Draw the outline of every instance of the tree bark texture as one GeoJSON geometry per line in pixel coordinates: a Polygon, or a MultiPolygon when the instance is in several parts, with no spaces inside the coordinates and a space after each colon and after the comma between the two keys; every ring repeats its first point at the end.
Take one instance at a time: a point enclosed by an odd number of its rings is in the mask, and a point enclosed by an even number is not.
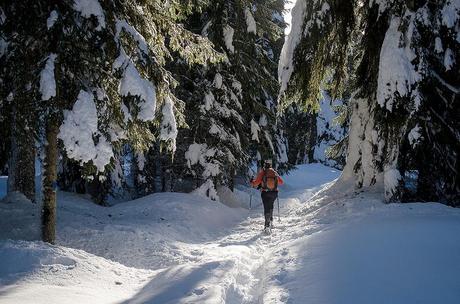
{"type": "Polygon", "coordinates": [[[42,241],[54,244],[56,237],[56,201],[57,179],[57,166],[58,154],[57,137],[59,130],[59,125],[56,119],[50,118],[47,123],[46,134],[47,144],[45,148],[44,180],[43,183],[43,202],[42,225],[42,241]]]}
{"type": "Polygon", "coordinates": [[[21,115],[16,115],[17,111],[13,109],[14,116],[13,117],[11,127],[11,147],[9,161],[8,176],[9,174],[7,189],[8,193],[15,191],[18,191],[22,193],[29,199],[34,202],[35,198],[35,143],[32,130],[28,130],[27,121],[21,119],[21,115]]]}

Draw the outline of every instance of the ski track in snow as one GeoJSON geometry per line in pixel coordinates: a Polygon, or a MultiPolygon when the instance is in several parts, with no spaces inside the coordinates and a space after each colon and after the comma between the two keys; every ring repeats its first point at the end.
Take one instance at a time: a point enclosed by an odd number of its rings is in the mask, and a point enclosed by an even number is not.
{"type": "Polygon", "coordinates": [[[275,202],[273,231],[270,236],[263,233],[263,211],[257,198],[253,198],[253,209],[248,212],[242,209],[230,209],[222,205],[203,201],[200,197],[187,194],[161,194],[105,209],[82,200],[75,204],[62,204],[60,208],[61,222],[58,227],[59,246],[51,246],[38,242],[0,241],[0,300],[1,304],[18,303],[115,303],[120,304],[225,303],[229,304],[320,303],[457,303],[460,298],[460,286],[456,278],[460,270],[460,265],[450,262],[460,259],[460,245],[455,241],[460,231],[460,210],[437,204],[382,204],[380,193],[355,192],[350,184],[332,184],[340,172],[320,165],[308,165],[286,177],[286,185],[280,195],[281,217],[279,221],[275,202]]]}
{"type": "MultiPolygon", "coordinates": [[[[311,234],[315,230],[309,230],[301,232],[293,228],[299,224],[302,218],[287,214],[284,209],[281,215],[281,221],[279,221],[276,206],[274,212],[274,228],[271,235],[266,235],[262,230],[263,226],[262,207],[258,206],[251,210],[249,217],[235,228],[227,235],[217,240],[201,244],[194,249],[190,246],[190,254],[195,256],[195,260],[164,270],[162,274],[158,275],[127,303],[226,303],[230,304],[245,303],[285,303],[288,299],[287,293],[281,285],[286,268],[295,261],[289,254],[289,249],[282,244],[290,241],[299,234],[311,234]],[[220,295],[216,295],[215,284],[220,285],[220,295]],[[175,281],[174,283],[163,288],[165,281],[175,281]],[[180,274],[183,268],[192,269],[185,271],[187,275],[180,274]]],[[[292,203],[300,203],[300,199],[296,197],[290,197],[291,193],[281,194],[280,205],[292,203]]],[[[300,192],[302,200],[312,196],[322,187],[316,187],[300,192]]]]}

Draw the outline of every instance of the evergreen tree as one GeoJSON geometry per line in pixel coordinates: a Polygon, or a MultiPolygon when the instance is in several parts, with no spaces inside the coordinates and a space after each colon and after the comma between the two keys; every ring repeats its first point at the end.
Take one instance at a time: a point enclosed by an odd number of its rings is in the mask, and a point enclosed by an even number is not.
{"type": "Polygon", "coordinates": [[[186,112],[185,119],[188,128],[179,129],[178,137],[181,144],[175,156],[172,172],[179,179],[190,174],[196,181],[192,187],[197,187],[203,184],[203,191],[208,193],[215,192],[215,187],[221,185],[233,187],[234,177],[239,174],[245,175],[249,162],[257,158],[275,158],[280,163],[287,162],[286,144],[283,134],[276,122],[276,96],[278,86],[276,80],[276,65],[284,23],[277,19],[283,8],[283,1],[219,1],[206,8],[202,14],[190,16],[187,24],[189,28],[211,40],[217,49],[226,55],[227,59],[221,63],[201,68],[184,66],[178,61],[176,65],[181,85],[178,89],[185,103],[186,112]],[[184,164],[190,168],[187,172],[183,170],[184,164]]]}
{"type": "Polygon", "coordinates": [[[458,118],[458,90],[459,80],[457,71],[458,53],[459,12],[458,1],[417,2],[413,1],[382,1],[330,2],[319,1],[298,1],[295,8],[293,32],[284,47],[280,68],[282,95],[287,96],[286,100],[296,100],[304,107],[317,104],[321,85],[328,76],[332,75],[332,97],[351,96],[348,106],[350,115],[347,160],[342,179],[355,179],[357,187],[364,187],[376,184],[384,186],[385,196],[388,201],[404,199],[438,200],[455,205],[458,200],[459,187],[458,176],[458,118]],[[415,182],[409,180],[411,176],[416,176],[415,182]]]}
{"type": "MultiPolygon", "coordinates": [[[[107,180],[106,170],[113,165],[114,152],[127,143],[137,151],[144,150],[150,146],[155,138],[155,131],[160,133],[159,140],[170,141],[161,127],[153,128],[156,124],[166,126],[164,115],[158,115],[156,104],[169,105],[169,124],[174,114],[176,98],[172,92],[175,82],[165,65],[172,52],[176,52],[190,63],[202,63],[219,60],[219,56],[206,40],[185,30],[177,21],[192,9],[192,3],[151,1],[143,3],[119,1],[92,1],[91,5],[84,1],[37,1],[33,5],[13,1],[6,3],[4,7],[6,22],[2,27],[2,32],[9,44],[5,75],[12,78],[11,87],[11,104],[28,114],[27,118],[13,112],[12,116],[19,124],[17,130],[34,134],[45,143],[43,237],[45,241],[53,242],[56,202],[55,192],[57,183],[58,139],[62,141],[66,157],[75,160],[83,166],[82,175],[89,180],[96,179],[103,183],[107,180]],[[27,124],[38,123],[33,128],[27,124]]],[[[25,140],[12,133],[12,139],[25,140]]],[[[33,169],[33,162],[27,166],[33,169]]]]}

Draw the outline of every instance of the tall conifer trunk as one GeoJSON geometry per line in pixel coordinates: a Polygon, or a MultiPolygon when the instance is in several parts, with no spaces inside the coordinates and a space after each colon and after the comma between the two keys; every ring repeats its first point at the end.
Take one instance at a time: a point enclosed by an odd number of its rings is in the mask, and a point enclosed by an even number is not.
{"type": "Polygon", "coordinates": [[[35,146],[33,134],[31,130],[26,130],[27,126],[27,122],[19,112],[15,105],[13,105],[13,114],[11,128],[11,150],[9,160],[8,177],[8,193],[15,191],[19,191],[32,201],[35,201],[35,146]]]}
{"type": "Polygon", "coordinates": [[[42,226],[42,240],[53,244],[55,242],[56,210],[57,164],[58,156],[57,137],[59,130],[59,126],[56,117],[51,116],[47,122],[46,133],[47,144],[45,150],[44,178],[43,187],[43,203],[42,226]]]}

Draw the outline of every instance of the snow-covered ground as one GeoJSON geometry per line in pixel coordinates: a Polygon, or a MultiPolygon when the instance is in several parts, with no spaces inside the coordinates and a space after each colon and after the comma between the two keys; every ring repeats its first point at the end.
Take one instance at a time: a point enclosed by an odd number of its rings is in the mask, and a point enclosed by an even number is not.
{"type": "MultiPolygon", "coordinates": [[[[285,178],[286,183],[281,192],[281,222],[276,215],[274,232],[270,237],[262,234],[262,211],[259,198],[253,197],[252,210],[228,207],[193,194],[161,193],[109,207],[95,206],[84,197],[66,193],[59,193],[58,222],[58,245],[52,246],[36,241],[4,240],[26,233],[33,239],[32,227],[40,225],[33,208],[15,207],[5,199],[0,205],[0,291],[0,303],[256,303],[460,303],[460,241],[460,210],[434,203],[382,205],[379,194],[356,192],[345,184],[332,185],[341,172],[318,164],[301,166],[285,178]],[[14,217],[20,217],[27,227],[12,232],[11,223],[14,217]]],[[[248,205],[249,189],[239,188],[238,195],[244,206],[248,205]]]]}

